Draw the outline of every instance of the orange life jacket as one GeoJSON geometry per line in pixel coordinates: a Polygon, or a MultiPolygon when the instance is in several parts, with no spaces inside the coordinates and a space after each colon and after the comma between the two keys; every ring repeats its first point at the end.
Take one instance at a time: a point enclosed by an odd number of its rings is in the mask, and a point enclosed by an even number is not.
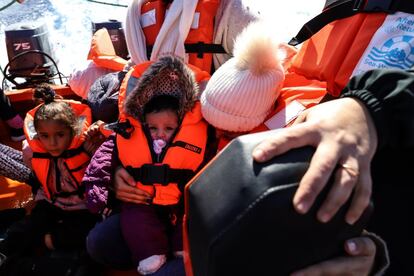
{"type": "MultiPolygon", "coordinates": [[[[226,53],[221,45],[213,44],[212,45],[214,29],[214,20],[220,1],[218,0],[199,0],[195,12],[192,24],[188,35],[185,42],[185,47],[186,51],[189,55],[188,63],[193,65],[205,71],[210,72],[212,67],[212,53],[226,53]]],[[[141,24],[146,39],[147,51],[149,55],[164,21],[165,15],[168,7],[163,0],[148,0],[142,5],[141,12],[141,24]]]]}
{"type": "MultiPolygon", "coordinates": [[[[325,83],[314,80],[310,80],[291,72],[285,75],[284,85],[280,92],[280,94],[275,103],[274,108],[267,117],[264,122],[249,132],[249,133],[253,133],[281,128],[290,126],[301,112],[319,103],[327,93],[325,83]]],[[[224,138],[220,138],[218,148],[220,150],[224,148],[230,141],[230,140],[224,138]]]]}
{"type": "Polygon", "coordinates": [[[399,1],[404,7],[400,6],[401,10],[412,11],[412,13],[398,12],[388,15],[386,11],[396,11],[389,9],[392,7],[381,7],[386,2],[372,0],[362,4],[360,10],[356,9],[351,0],[327,9],[319,16],[305,26],[298,36],[311,32],[312,28],[317,25],[319,19],[322,25],[326,21],[336,18],[334,13],[338,13],[338,19],[326,25],[319,30],[315,29],[310,39],[303,44],[292,65],[293,71],[309,79],[314,79],[326,82],[328,92],[334,96],[338,96],[351,77],[371,69],[384,68],[410,69],[414,64],[414,13],[414,3],[410,1],[399,1]],[[349,9],[349,17],[344,17],[349,9]],[[385,12],[372,12],[383,9],[385,12]]]}
{"type": "MultiPolygon", "coordinates": [[[[124,121],[125,116],[126,116],[123,109],[124,103],[128,94],[134,89],[139,78],[153,62],[149,61],[134,66],[125,76],[121,84],[119,91],[118,102],[119,114],[120,121],[124,121]]],[[[200,69],[188,63],[189,68],[191,69],[194,74],[196,82],[200,84],[200,83],[208,81],[210,78],[210,74],[205,71],[200,70],[200,69]]]]}
{"type": "Polygon", "coordinates": [[[159,160],[148,141],[152,141],[148,132],[143,129],[141,123],[132,117],[127,117],[134,129],[129,139],[124,138],[118,134],[116,138],[116,145],[118,150],[119,158],[122,164],[137,182],[137,187],[150,193],[153,197],[153,204],[164,205],[173,205],[178,203],[180,199],[184,185],[188,182],[203,163],[207,144],[207,124],[203,119],[201,113],[200,104],[197,102],[193,109],[186,114],[177,133],[170,144],[162,152],[159,160]]]}
{"type": "MultiPolygon", "coordinates": [[[[80,184],[87,166],[90,160],[90,156],[84,151],[82,146],[84,141],[84,137],[83,133],[90,125],[92,120],[91,111],[89,107],[76,101],[68,100],[61,100],[69,103],[77,116],[82,128],[73,138],[69,148],[60,156],[65,159],[64,161],[67,167],[77,184],[78,184],[79,190],[76,194],[81,193],[82,191],[80,184]]],[[[33,120],[36,110],[42,105],[39,105],[27,113],[24,122],[24,129],[27,141],[33,153],[32,164],[32,168],[37,178],[41,184],[47,197],[52,200],[56,195],[51,194],[47,184],[50,164],[52,157],[45,149],[42,144],[37,138],[33,120]]],[[[63,192],[56,196],[65,196],[63,192]]]]}
{"type": "Polygon", "coordinates": [[[92,38],[90,50],[87,59],[93,61],[97,66],[110,69],[116,71],[122,71],[127,62],[126,60],[116,55],[116,53],[111,39],[108,30],[104,28],[97,30],[94,34],[92,38]]]}

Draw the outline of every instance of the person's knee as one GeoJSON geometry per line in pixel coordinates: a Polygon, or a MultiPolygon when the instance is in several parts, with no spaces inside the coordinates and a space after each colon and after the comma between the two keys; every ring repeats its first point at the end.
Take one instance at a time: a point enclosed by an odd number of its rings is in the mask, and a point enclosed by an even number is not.
{"type": "Polygon", "coordinates": [[[95,228],[93,228],[89,233],[87,236],[86,241],[86,248],[88,253],[91,257],[91,258],[100,263],[105,263],[105,261],[104,254],[106,250],[105,247],[104,235],[103,235],[95,228]]]}
{"type": "Polygon", "coordinates": [[[93,260],[101,264],[111,267],[123,269],[131,267],[131,254],[123,238],[120,227],[119,219],[119,215],[113,215],[95,226],[89,233],[86,239],[86,247],[88,253],[93,260]]]}
{"type": "Polygon", "coordinates": [[[101,259],[102,245],[104,244],[101,236],[99,232],[92,229],[86,238],[86,249],[91,257],[96,261],[100,262],[104,262],[101,259]]]}

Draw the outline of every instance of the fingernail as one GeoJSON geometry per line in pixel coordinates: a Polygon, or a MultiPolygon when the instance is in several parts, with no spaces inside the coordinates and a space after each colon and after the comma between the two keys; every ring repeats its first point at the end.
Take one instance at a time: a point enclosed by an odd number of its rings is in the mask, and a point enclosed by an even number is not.
{"type": "Polygon", "coordinates": [[[329,221],[330,217],[329,215],[325,213],[320,213],[322,214],[318,214],[318,218],[320,222],[325,223],[329,221]]]}
{"type": "Polygon", "coordinates": [[[329,217],[327,214],[322,214],[324,215],[320,215],[319,218],[320,222],[326,223],[327,221],[328,223],[329,217]]]}
{"type": "Polygon", "coordinates": [[[353,216],[347,216],[346,219],[345,219],[348,224],[352,225],[356,222],[356,218],[353,216]]]}
{"type": "Polygon", "coordinates": [[[296,209],[299,213],[304,214],[307,212],[308,208],[307,204],[303,202],[298,202],[300,203],[296,204],[296,209]]]}
{"type": "Polygon", "coordinates": [[[351,240],[352,241],[347,241],[347,245],[348,249],[350,252],[355,253],[357,252],[357,247],[355,242],[351,240]]]}
{"type": "Polygon", "coordinates": [[[263,150],[259,148],[260,149],[255,149],[253,152],[253,156],[255,160],[260,162],[264,161],[265,157],[264,152],[263,150]]]}

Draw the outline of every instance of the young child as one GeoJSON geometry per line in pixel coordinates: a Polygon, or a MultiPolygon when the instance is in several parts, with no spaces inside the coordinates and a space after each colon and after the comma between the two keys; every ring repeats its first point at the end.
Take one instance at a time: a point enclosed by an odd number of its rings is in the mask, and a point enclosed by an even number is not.
{"type": "MultiPolygon", "coordinates": [[[[187,182],[206,161],[207,131],[207,124],[202,118],[199,104],[196,99],[198,89],[192,72],[180,59],[172,56],[164,56],[150,65],[139,79],[137,85],[124,102],[125,117],[131,125],[130,138],[117,134],[111,145],[105,142],[108,147],[114,147],[112,151],[108,149],[107,154],[117,154],[116,158],[106,157],[104,161],[100,164],[106,172],[101,182],[105,182],[106,175],[113,172],[110,167],[118,161],[134,178],[136,187],[148,193],[148,201],[140,204],[122,202],[120,218],[122,233],[131,253],[131,258],[139,273],[144,274],[154,273],[165,263],[170,254],[180,255],[182,250],[182,227],[181,223],[183,214],[181,194],[184,186],[187,182]]],[[[88,207],[95,212],[99,212],[101,208],[96,208],[97,203],[101,202],[103,197],[107,197],[107,189],[92,179],[96,179],[102,172],[88,169],[84,181],[91,184],[87,185],[88,207]]]]}
{"type": "Polygon", "coordinates": [[[54,91],[47,85],[41,85],[35,89],[34,97],[43,100],[42,104],[29,111],[25,119],[25,132],[28,143],[33,154],[31,162],[33,172],[41,186],[35,196],[36,205],[30,214],[23,220],[16,223],[9,228],[6,238],[0,243],[0,252],[6,256],[6,264],[2,265],[0,271],[6,271],[7,264],[11,265],[21,257],[25,255],[30,256],[33,249],[43,245],[51,250],[59,248],[70,249],[79,249],[84,248],[86,235],[96,222],[96,217],[88,212],[85,205],[84,188],[80,185],[84,172],[92,154],[97,145],[90,142],[97,134],[98,125],[89,128],[91,121],[91,113],[89,107],[75,101],[57,99],[54,91]],[[84,141],[87,136],[89,141],[84,141]]]}
{"type": "Polygon", "coordinates": [[[183,187],[203,163],[207,144],[207,125],[201,115],[200,107],[196,100],[198,89],[192,73],[180,59],[170,56],[165,56],[150,66],[144,73],[136,87],[126,101],[124,107],[126,113],[134,129],[129,140],[118,136],[116,141],[119,157],[122,164],[131,174],[137,182],[137,187],[148,192],[152,196],[152,200],[147,204],[132,204],[124,203],[121,211],[121,228],[125,239],[131,251],[133,260],[138,266],[137,271],[144,275],[156,272],[166,261],[168,255],[171,251],[176,256],[182,256],[182,218],[183,214],[181,196],[183,187]]]}
{"type": "Polygon", "coordinates": [[[285,48],[267,33],[264,23],[259,22],[249,24],[236,39],[234,46],[234,57],[227,61],[213,74],[201,96],[202,115],[208,122],[216,128],[216,134],[220,139],[220,148],[237,136],[248,133],[263,123],[274,107],[274,105],[280,94],[280,89],[286,76],[283,63],[287,53],[285,48]]]}

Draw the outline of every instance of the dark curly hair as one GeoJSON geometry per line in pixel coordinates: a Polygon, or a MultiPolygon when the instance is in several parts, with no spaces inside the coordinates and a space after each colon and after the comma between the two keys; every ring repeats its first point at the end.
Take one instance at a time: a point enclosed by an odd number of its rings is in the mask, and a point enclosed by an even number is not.
{"type": "Polygon", "coordinates": [[[40,107],[35,112],[33,121],[35,129],[37,129],[39,121],[53,120],[58,121],[66,126],[71,129],[73,135],[77,132],[78,128],[77,117],[74,112],[70,105],[66,102],[60,100],[56,100],[58,97],[55,92],[50,85],[45,83],[39,85],[35,88],[33,96],[35,100],[39,100],[44,103],[40,107]]]}

